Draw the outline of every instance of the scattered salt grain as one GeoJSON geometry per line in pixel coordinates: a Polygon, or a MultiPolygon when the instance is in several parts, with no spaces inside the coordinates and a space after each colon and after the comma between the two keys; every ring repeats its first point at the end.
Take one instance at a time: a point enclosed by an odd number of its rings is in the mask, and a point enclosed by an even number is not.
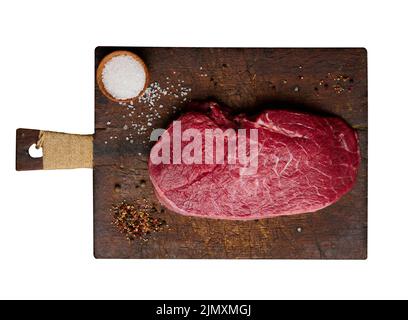
{"type": "MultiPolygon", "coordinates": [[[[178,104],[182,101],[187,101],[187,97],[191,93],[192,89],[183,84],[185,81],[177,78],[170,81],[170,77],[165,77],[168,81],[165,90],[161,87],[160,83],[156,81],[151,83],[145,91],[134,101],[137,101],[136,105],[124,103],[127,107],[127,113],[122,117],[130,120],[123,124],[123,130],[128,130],[124,138],[127,142],[133,144],[135,141],[131,133],[133,131],[135,135],[145,137],[154,126],[155,121],[162,118],[160,114],[171,114],[172,108],[174,114],[179,109],[173,104],[178,104]],[[166,105],[163,101],[159,101],[166,95],[166,105]],[[139,111],[135,113],[136,107],[139,111]]],[[[140,141],[144,144],[146,144],[150,141],[140,141]]]]}

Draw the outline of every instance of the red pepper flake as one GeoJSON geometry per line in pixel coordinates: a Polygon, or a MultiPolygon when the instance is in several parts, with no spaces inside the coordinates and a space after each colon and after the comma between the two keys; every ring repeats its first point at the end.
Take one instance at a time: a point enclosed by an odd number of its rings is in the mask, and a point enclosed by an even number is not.
{"type": "Polygon", "coordinates": [[[335,81],[340,82],[345,82],[349,80],[349,76],[345,75],[338,75],[332,79],[335,81]]]}
{"type": "Polygon", "coordinates": [[[342,93],[345,89],[341,86],[338,84],[334,85],[333,86],[334,91],[338,94],[342,93]]]}
{"type": "Polygon", "coordinates": [[[132,241],[136,239],[147,241],[150,234],[154,232],[158,232],[163,230],[167,226],[165,221],[163,219],[152,216],[158,213],[156,208],[148,203],[145,199],[137,201],[135,204],[130,204],[124,201],[116,205],[113,205],[111,210],[112,220],[112,224],[116,226],[119,231],[124,234],[129,241],[132,241]]]}

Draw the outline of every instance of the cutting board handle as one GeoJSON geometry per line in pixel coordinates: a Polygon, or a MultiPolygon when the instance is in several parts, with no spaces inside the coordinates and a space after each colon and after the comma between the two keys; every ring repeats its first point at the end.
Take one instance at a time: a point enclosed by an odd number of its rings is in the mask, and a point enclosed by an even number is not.
{"type": "Polygon", "coordinates": [[[20,129],[16,130],[16,171],[37,170],[63,169],[84,168],[93,168],[93,135],[81,135],[30,129],[20,129]]]}

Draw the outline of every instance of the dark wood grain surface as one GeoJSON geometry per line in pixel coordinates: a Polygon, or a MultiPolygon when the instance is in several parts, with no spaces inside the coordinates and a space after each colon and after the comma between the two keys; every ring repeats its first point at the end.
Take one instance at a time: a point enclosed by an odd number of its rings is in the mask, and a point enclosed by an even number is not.
{"type": "Polygon", "coordinates": [[[143,134],[138,134],[130,125],[145,122],[139,113],[149,114],[151,105],[135,100],[134,111],[109,100],[95,86],[94,190],[94,253],[96,258],[269,258],[292,259],[365,259],[367,255],[367,56],[365,49],[317,49],[161,48],[114,48],[100,47],[95,50],[96,67],[103,57],[114,50],[125,49],[138,54],[148,66],[152,82],[156,82],[163,88],[180,85],[191,89],[185,100],[170,94],[160,96],[153,108],[161,116],[152,120],[152,126],[143,134]],[[186,217],[167,210],[157,202],[147,171],[147,159],[151,145],[148,140],[152,128],[165,128],[186,106],[190,99],[206,100],[211,99],[231,107],[236,111],[255,112],[265,107],[293,108],[316,113],[333,114],[343,118],[358,131],[362,158],[357,181],[353,189],[336,203],[318,212],[252,221],[231,221],[186,217]],[[131,201],[144,197],[158,208],[158,216],[166,220],[170,228],[152,235],[148,242],[138,241],[130,242],[111,225],[110,207],[123,200],[131,201]],[[132,140],[128,135],[133,130],[132,140]]]}
{"type": "Polygon", "coordinates": [[[29,153],[29,149],[33,144],[37,144],[39,137],[40,130],[29,129],[25,129],[21,128],[16,130],[16,171],[37,170],[43,170],[43,161],[42,157],[40,158],[32,158],[29,153]]]}

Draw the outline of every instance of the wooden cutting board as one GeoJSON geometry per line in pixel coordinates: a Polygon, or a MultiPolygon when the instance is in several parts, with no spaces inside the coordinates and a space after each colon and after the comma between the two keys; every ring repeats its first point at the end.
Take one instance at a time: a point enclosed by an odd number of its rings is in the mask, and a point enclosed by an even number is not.
{"type": "MultiPolygon", "coordinates": [[[[367,51],[360,48],[340,49],[206,48],[146,48],[98,47],[95,52],[95,69],[104,56],[116,50],[129,50],[140,56],[149,68],[153,94],[135,102],[133,106],[121,105],[106,98],[95,84],[95,133],[93,138],[94,196],[94,254],[96,258],[224,258],[335,259],[366,259],[367,253],[367,51]],[[362,159],[357,181],[352,190],[333,205],[314,213],[251,221],[229,221],[188,217],[176,214],[162,207],[156,199],[147,170],[147,160],[151,146],[149,139],[151,128],[164,128],[183,111],[190,100],[208,100],[208,98],[229,106],[236,111],[256,112],[264,107],[294,108],[310,112],[334,114],[341,117],[357,130],[359,136],[362,159]],[[158,209],[158,215],[167,222],[169,228],[152,235],[148,241],[128,241],[111,223],[110,207],[124,200],[132,202],[144,197],[158,209]]],[[[42,159],[31,159],[27,153],[28,146],[37,141],[39,132],[35,130],[19,129],[17,133],[17,170],[42,169],[42,159]]]]}

